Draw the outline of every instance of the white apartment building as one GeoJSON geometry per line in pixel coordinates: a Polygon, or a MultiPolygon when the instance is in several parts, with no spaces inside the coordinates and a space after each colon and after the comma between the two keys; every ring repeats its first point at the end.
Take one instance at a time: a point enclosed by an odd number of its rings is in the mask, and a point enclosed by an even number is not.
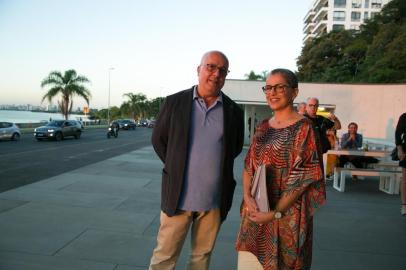
{"type": "Polygon", "coordinates": [[[346,29],[353,29],[358,30],[361,24],[366,20],[374,17],[378,13],[379,13],[384,5],[392,0],[314,0],[310,9],[304,18],[304,26],[303,30],[304,34],[303,42],[305,43],[314,38],[319,36],[324,33],[327,33],[333,30],[346,29]]]}

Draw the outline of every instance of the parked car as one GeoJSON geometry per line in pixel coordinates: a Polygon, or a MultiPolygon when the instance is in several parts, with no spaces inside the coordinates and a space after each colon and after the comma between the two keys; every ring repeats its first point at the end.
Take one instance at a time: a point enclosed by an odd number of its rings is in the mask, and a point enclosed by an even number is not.
{"type": "Polygon", "coordinates": [[[130,119],[119,119],[115,121],[119,122],[118,123],[120,127],[120,129],[124,129],[127,130],[132,129],[133,131],[136,127],[136,124],[134,120],[130,119]]]}
{"type": "Polygon", "coordinates": [[[19,140],[21,136],[21,133],[18,126],[16,124],[9,122],[0,122],[0,139],[2,140],[6,139],[7,140],[19,140]]]}
{"type": "Polygon", "coordinates": [[[140,126],[145,127],[149,126],[148,125],[148,121],[144,119],[141,119],[140,122],[140,126]]]}
{"type": "Polygon", "coordinates": [[[150,120],[148,124],[148,128],[153,128],[155,125],[156,121],[154,120],[150,120]]]}
{"type": "Polygon", "coordinates": [[[49,139],[53,139],[58,141],[63,139],[66,137],[72,136],[76,139],[79,139],[81,136],[82,130],[81,126],[79,122],[74,120],[53,120],[48,123],[44,126],[39,127],[34,130],[34,137],[38,140],[49,139]]]}

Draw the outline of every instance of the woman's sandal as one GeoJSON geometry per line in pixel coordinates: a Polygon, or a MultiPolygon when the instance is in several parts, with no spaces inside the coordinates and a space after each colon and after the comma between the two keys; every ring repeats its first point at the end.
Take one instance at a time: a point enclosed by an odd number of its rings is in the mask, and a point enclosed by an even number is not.
{"type": "Polygon", "coordinates": [[[402,216],[406,216],[406,204],[401,204],[401,214],[402,216]]]}

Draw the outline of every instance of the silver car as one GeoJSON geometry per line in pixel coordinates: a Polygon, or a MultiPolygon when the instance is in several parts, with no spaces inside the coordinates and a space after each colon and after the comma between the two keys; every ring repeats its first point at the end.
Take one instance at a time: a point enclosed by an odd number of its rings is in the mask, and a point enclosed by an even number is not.
{"type": "Polygon", "coordinates": [[[0,122],[0,139],[2,140],[7,139],[16,140],[16,141],[20,139],[21,135],[21,133],[17,125],[13,123],[9,122],[0,122]]]}
{"type": "Polygon", "coordinates": [[[34,137],[39,141],[46,139],[53,139],[58,141],[64,139],[65,137],[72,136],[76,139],[79,139],[81,136],[82,130],[81,126],[79,122],[74,120],[54,120],[44,125],[46,126],[41,126],[34,129],[34,137]]]}

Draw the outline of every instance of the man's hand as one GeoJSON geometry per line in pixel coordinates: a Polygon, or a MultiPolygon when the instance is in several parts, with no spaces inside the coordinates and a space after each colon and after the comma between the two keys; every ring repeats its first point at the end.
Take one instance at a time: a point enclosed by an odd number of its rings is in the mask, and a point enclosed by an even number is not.
{"type": "Polygon", "coordinates": [[[349,139],[350,140],[355,141],[356,139],[356,138],[355,134],[350,134],[349,139]]]}
{"type": "Polygon", "coordinates": [[[406,154],[403,150],[402,147],[397,147],[398,151],[398,156],[400,161],[404,160],[406,156],[406,154]]]}
{"type": "Polygon", "coordinates": [[[327,118],[333,121],[337,118],[336,117],[332,112],[329,112],[327,116],[327,118]]]}

